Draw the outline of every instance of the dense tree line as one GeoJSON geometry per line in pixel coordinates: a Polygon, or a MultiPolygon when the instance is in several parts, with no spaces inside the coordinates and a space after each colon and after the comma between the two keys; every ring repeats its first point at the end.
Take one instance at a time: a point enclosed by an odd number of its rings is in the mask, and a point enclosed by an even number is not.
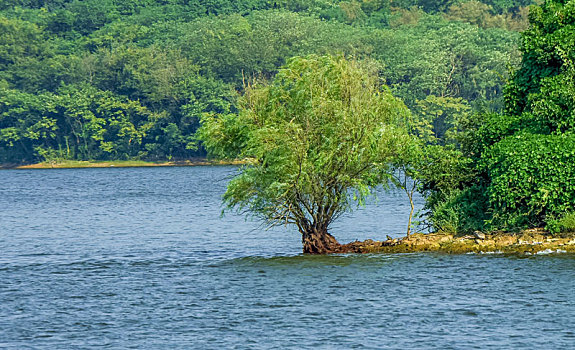
{"type": "Polygon", "coordinates": [[[442,115],[432,123],[441,138],[447,122],[475,111],[500,111],[503,107],[502,93],[508,67],[518,64],[518,30],[525,28],[527,0],[454,1],[382,0],[343,1],[295,0],[193,1],[171,0],[6,0],[0,6],[0,163],[17,163],[64,159],[93,160],[124,159],[164,160],[203,156],[205,152],[194,136],[203,114],[237,113],[237,97],[248,80],[254,78],[272,79],[279,67],[291,57],[312,54],[341,54],[359,59],[371,58],[380,64],[380,77],[417,115],[442,115]]]}
{"type": "Polygon", "coordinates": [[[428,200],[428,206],[432,212],[431,219],[436,228],[459,232],[502,229],[511,230],[528,227],[545,227],[552,232],[575,231],[575,93],[575,9],[573,1],[553,0],[533,9],[530,19],[531,27],[523,33],[521,42],[522,64],[512,75],[505,92],[505,108],[503,113],[478,113],[464,122],[449,153],[444,153],[434,158],[436,166],[431,166],[432,171],[422,177],[428,200]]]}

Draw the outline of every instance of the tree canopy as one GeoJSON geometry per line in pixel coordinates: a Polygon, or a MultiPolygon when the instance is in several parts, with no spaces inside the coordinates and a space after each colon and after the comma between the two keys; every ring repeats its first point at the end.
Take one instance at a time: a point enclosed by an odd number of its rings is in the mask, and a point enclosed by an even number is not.
{"type": "Polygon", "coordinates": [[[228,206],[248,210],[271,225],[295,224],[302,235],[304,253],[337,252],[341,247],[328,232],[330,224],[357,203],[361,203],[371,194],[374,187],[384,182],[391,174],[390,163],[401,145],[410,141],[405,128],[408,112],[404,104],[383,87],[374,66],[339,56],[308,56],[291,59],[277,74],[269,84],[254,83],[240,100],[240,111],[238,117],[232,120],[215,116],[205,118],[200,133],[208,149],[220,154],[237,151],[251,160],[229,184],[224,199],[228,206]]]}
{"type": "Polygon", "coordinates": [[[525,10],[530,1],[482,1],[479,7],[464,1],[394,1],[384,0],[340,1],[307,0],[287,1],[248,0],[234,1],[82,0],[11,0],[0,3],[0,88],[3,101],[0,109],[0,163],[24,163],[63,159],[89,160],[133,159],[152,160],[183,159],[206,155],[202,145],[193,139],[203,113],[235,113],[238,108],[236,97],[243,92],[244,80],[256,77],[271,79],[292,56],[339,54],[375,60],[382,66],[381,74],[395,96],[402,98],[410,109],[417,109],[420,101],[431,95],[441,98],[460,98],[475,111],[486,109],[496,111],[503,107],[502,91],[508,65],[518,64],[517,44],[519,37],[516,31],[525,20],[525,10]],[[83,93],[98,95],[97,112],[89,108],[79,109],[97,115],[98,129],[105,137],[101,140],[90,139],[89,132],[67,126],[69,107],[61,105],[69,96],[83,93]],[[143,124],[140,119],[131,121],[137,135],[126,148],[123,134],[114,130],[116,115],[135,115],[122,106],[136,106],[149,117],[143,124]],[[35,132],[35,126],[44,117],[50,121],[49,141],[35,132]],[[20,112],[9,100],[19,96],[20,112]],[[473,20],[478,8],[481,13],[481,22],[473,20]]]}

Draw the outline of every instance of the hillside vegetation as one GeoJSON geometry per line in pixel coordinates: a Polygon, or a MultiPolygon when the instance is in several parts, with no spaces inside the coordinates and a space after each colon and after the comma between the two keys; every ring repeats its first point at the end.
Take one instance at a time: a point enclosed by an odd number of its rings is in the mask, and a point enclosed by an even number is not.
{"type": "Polygon", "coordinates": [[[502,92],[509,68],[519,64],[519,31],[527,28],[527,13],[531,0],[450,1],[386,0],[343,1],[297,0],[192,1],[176,0],[7,0],[0,5],[0,162],[17,164],[61,160],[175,160],[206,155],[194,135],[203,114],[237,113],[237,98],[250,78],[271,79],[288,58],[313,54],[343,54],[349,57],[375,60],[381,67],[381,77],[417,116],[441,115],[434,123],[441,138],[448,122],[477,111],[500,111],[503,106],[502,92]]]}

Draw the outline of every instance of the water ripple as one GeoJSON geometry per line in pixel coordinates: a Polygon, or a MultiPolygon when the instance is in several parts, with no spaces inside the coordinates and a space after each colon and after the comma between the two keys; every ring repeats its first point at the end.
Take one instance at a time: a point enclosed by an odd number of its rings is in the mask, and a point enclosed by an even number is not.
{"type": "MultiPolygon", "coordinates": [[[[257,224],[231,214],[221,218],[220,197],[233,167],[108,169],[0,172],[0,231],[0,349],[410,349],[571,349],[575,343],[575,296],[575,254],[554,254],[526,256],[501,254],[456,256],[440,254],[355,255],[307,256],[300,254],[301,243],[296,230],[281,228],[265,231],[257,224]]],[[[392,196],[340,222],[332,230],[341,241],[378,237],[403,230],[405,219],[400,211],[402,196],[392,196]]]]}

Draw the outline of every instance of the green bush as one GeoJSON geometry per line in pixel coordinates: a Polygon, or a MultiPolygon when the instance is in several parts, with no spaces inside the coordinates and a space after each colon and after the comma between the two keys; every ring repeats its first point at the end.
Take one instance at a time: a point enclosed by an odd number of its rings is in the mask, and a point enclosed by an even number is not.
{"type": "Polygon", "coordinates": [[[569,212],[564,214],[557,219],[552,219],[548,220],[546,228],[551,232],[556,233],[575,233],[575,212],[569,212]]]}
{"type": "Polygon", "coordinates": [[[575,134],[554,135],[518,134],[506,138],[489,149],[482,161],[491,180],[487,190],[493,213],[492,224],[499,227],[516,228],[542,226],[550,218],[575,209],[575,134]]]}
{"type": "Polygon", "coordinates": [[[452,192],[445,200],[437,202],[433,210],[433,214],[429,218],[434,228],[444,232],[456,234],[465,234],[478,230],[482,231],[486,228],[485,223],[488,218],[488,200],[485,194],[485,188],[481,186],[477,185],[452,192]]]}

